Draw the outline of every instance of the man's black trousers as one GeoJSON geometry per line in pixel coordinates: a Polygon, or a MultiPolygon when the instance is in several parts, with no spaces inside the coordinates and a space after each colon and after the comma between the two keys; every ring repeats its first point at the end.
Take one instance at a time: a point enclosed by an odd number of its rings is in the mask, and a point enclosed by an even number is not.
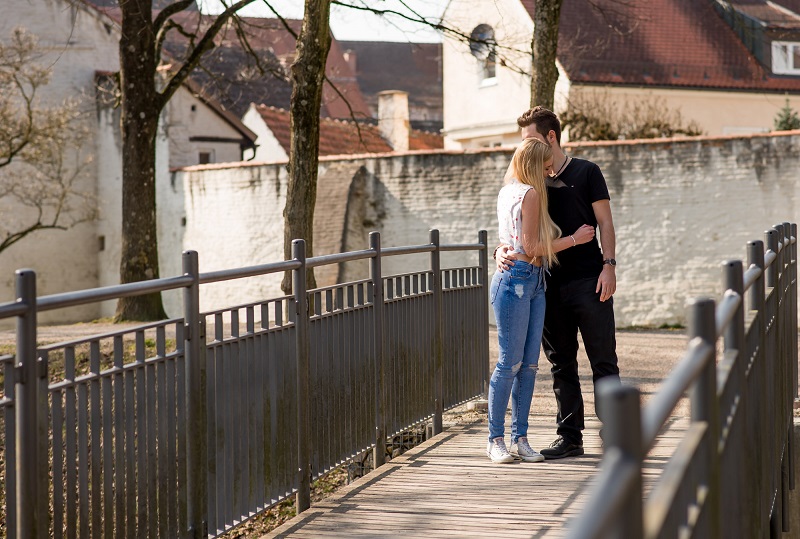
{"type": "MultiPolygon", "coordinates": [[[[597,278],[589,278],[560,283],[548,283],[546,294],[546,311],[543,338],[544,352],[551,364],[554,391],[558,406],[557,433],[573,443],[581,443],[584,426],[584,404],[581,392],[577,359],[579,330],[592,370],[592,378],[595,385],[599,379],[612,376],[619,380],[619,371],[617,363],[613,303],[613,297],[601,303],[600,294],[596,292],[597,278]]],[[[595,404],[598,397],[595,391],[595,404]]]]}

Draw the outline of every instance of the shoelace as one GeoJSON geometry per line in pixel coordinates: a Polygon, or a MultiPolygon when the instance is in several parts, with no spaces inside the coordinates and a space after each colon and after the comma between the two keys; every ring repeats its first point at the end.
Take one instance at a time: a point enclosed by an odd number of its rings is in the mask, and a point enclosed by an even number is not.
{"type": "Polygon", "coordinates": [[[529,444],[529,443],[526,439],[524,440],[518,440],[518,447],[523,450],[522,451],[527,453],[530,454],[534,454],[535,452],[529,444]]]}
{"type": "Polygon", "coordinates": [[[563,437],[559,436],[555,441],[551,443],[549,447],[553,448],[556,447],[562,443],[563,437]]]}
{"type": "Polygon", "coordinates": [[[504,440],[499,440],[493,442],[496,447],[501,454],[505,454],[508,453],[504,440]]]}

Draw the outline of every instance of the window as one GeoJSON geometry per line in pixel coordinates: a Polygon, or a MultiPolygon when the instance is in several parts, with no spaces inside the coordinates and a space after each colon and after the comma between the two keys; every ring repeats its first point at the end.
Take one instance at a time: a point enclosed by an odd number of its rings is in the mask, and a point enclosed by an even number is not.
{"type": "Polygon", "coordinates": [[[480,63],[481,67],[482,79],[492,79],[496,77],[496,45],[495,35],[492,27],[486,24],[480,24],[471,32],[469,44],[471,53],[480,63]]]}
{"type": "Polygon", "coordinates": [[[198,157],[198,163],[200,165],[213,163],[213,151],[200,151],[198,157]]]}
{"type": "Polygon", "coordinates": [[[790,42],[772,41],[772,71],[776,74],[789,74],[800,75],[800,43],[796,42],[790,42]]]}

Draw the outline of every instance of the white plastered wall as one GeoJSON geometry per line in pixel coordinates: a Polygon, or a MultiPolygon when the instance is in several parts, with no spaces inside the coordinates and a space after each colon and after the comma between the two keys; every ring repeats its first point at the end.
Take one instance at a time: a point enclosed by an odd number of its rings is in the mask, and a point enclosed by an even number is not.
{"type": "Polygon", "coordinates": [[[256,148],[254,160],[261,162],[267,162],[288,160],[288,154],[280,144],[277,139],[264,121],[261,115],[257,110],[255,104],[251,104],[248,110],[242,118],[243,123],[252,131],[257,135],[256,143],[256,148]]]}

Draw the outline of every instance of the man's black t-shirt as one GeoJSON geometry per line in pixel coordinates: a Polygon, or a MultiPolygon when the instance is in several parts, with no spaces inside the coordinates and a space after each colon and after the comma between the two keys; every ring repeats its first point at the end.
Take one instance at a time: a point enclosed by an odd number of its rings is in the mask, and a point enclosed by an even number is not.
{"type": "MultiPolygon", "coordinates": [[[[571,235],[582,225],[587,224],[597,228],[597,222],[591,203],[610,198],[605,180],[599,168],[596,164],[584,159],[572,158],[571,162],[554,181],[548,180],[548,207],[551,218],[561,228],[563,237],[571,235]]],[[[591,242],[572,247],[557,253],[559,264],[550,269],[552,282],[559,283],[584,278],[597,278],[602,271],[603,261],[598,240],[596,236],[591,242]]]]}

